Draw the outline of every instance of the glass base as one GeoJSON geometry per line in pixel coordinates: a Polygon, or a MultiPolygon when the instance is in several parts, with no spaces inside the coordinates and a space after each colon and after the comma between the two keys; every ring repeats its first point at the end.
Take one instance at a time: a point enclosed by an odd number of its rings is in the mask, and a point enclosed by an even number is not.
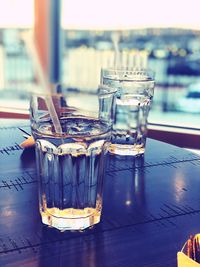
{"type": "Polygon", "coordinates": [[[120,155],[125,156],[138,156],[144,154],[145,150],[144,146],[138,145],[132,145],[116,144],[111,144],[109,147],[108,151],[112,154],[120,155]]]}
{"type": "Polygon", "coordinates": [[[61,210],[57,208],[48,208],[44,211],[46,212],[41,211],[42,222],[47,225],[58,229],[61,231],[72,230],[83,230],[96,224],[100,222],[101,212],[93,208],[86,208],[82,210],[80,209],[71,209],[73,208],[61,210]]]}

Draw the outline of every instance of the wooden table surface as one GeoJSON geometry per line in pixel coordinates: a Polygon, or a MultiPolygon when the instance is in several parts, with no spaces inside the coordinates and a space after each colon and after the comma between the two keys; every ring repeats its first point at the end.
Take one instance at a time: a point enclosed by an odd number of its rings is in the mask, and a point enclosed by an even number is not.
{"type": "Polygon", "coordinates": [[[42,225],[38,209],[37,186],[37,178],[35,168],[34,149],[22,150],[18,145],[24,140],[18,126],[30,132],[28,121],[15,122],[11,121],[6,124],[1,123],[0,130],[0,266],[19,267],[23,266],[30,267],[63,266],[72,267],[177,267],[177,253],[191,234],[200,233],[200,156],[194,154],[183,149],[148,138],[145,156],[140,158],[128,157],[110,156],[107,162],[107,167],[104,185],[104,195],[103,212],[101,222],[91,229],[80,232],[67,232],[61,233],[57,230],[42,225]]]}

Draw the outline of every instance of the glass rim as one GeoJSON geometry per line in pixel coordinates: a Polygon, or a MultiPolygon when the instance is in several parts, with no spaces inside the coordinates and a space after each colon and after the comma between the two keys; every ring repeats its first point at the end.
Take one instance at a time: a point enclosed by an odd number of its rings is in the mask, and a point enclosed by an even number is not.
{"type": "Polygon", "coordinates": [[[116,93],[117,89],[113,88],[110,86],[106,85],[102,83],[97,86],[97,89],[92,92],[84,91],[74,91],[56,92],[48,91],[50,92],[44,92],[40,90],[36,91],[37,90],[31,91],[29,93],[30,97],[43,97],[41,98],[50,97],[54,97],[58,96],[62,97],[62,96],[67,98],[68,93],[70,95],[76,94],[85,95],[91,95],[95,96],[95,94],[98,98],[98,95],[110,95],[116,93]]]}
{"type": "Polygon", "coordinates": [[[119,75],[119,78],[127,78],[129,79],[134,78],[134,81],[136,77],[140,78],[141,77],[153,80],[155,79],[155,71],[149,68],[136,68],[122,67],[118,67],[116,68],[112,67],[110,68],[101,68],[101,73],[102,77],[107,77],[109,78],[110,76],[119,75]]]}
{"type": "Polygon", "coordinates": [[[98,87],[98,95],[108,95],[113,94],[117,92],[117,89],[113,87],[103,84],[99,84],[98,87]]]}

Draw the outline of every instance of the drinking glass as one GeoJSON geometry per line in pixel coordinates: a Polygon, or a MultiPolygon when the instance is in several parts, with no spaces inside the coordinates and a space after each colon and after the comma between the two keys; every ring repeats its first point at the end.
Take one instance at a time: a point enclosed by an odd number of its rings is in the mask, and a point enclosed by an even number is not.
{"type": "Polygon", "coordinates": [[[42,222],[47,225],[58,229],[62,231],[69,230],[79,230],[87,228],[99,222],[101,217],[102,205],[103,182],[107,149],[110,141],[112,121],[111,116],[114,94],[115,91],[111,88],[102,85],[97,95],[92,95],[67,92],[66,95],[60,94],[49,95],[43,94],[33,94],[31,98],[30,110],[31,118],[31,128],[33,136],[36,142],[36,164],[39,183],[39,206],[42,222]],[[47,104],[47,99],[51,99],[55,109],[62,131],[61,133],[56,132],[47,104]],[[99,116],[99,105],[104,112],[104,116],[99,116]]]}
{"type": "Polygon", "coordinates": [[[154,79],[154,72],[148,69],[132,69],[123,68],[119,69],[101,69],[101,83],[102,83],[117,90],[116,95],[116,99],[114,117],[112,139],[112,143],[110,147],[109,146],[109,151],[114,154],[125,155],[130,155],[134,156],[144,154],[147,134],[148,117],[154,93],[155,80],[154,79]]]}

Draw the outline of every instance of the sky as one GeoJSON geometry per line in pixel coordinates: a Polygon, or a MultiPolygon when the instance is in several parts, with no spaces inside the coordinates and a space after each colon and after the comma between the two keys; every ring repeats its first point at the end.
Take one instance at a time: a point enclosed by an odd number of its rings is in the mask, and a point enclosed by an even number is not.
{"type": "Polygon", "coordinates": [[[0,0],[0,28],[9,27],[16,27],[16,28],[20,27],[24,28],[29,27],[33,25],[34,17],[34,12],[33,14],[34,6],[34,0],[0,0]]]}
{"type": "Polygon", "coordinates": [[[83,0],[85,1],[77,0],[70,1],[70,4],[68,8],[68,0],[63,1],[63,9],[62,7],[63,15],[63,24],[65,27],[74,28],[78,27],[83,28],[91,27],[94,28],[120,28],[155,27],[166,27],[175,26],[179,27],[200,29],[200,25],[199,0],[191,0],[187,1],[181,0],[141,0],[143,1],[135,0],[83,0]]]}
{"type": "MultiPolygon", "coordinates": [[[[191,0],[187,1],[181,0],[169,0],[165,1],[159,0],[144,0],[142,1],[136,0],[62,0],[62,27],[70,29],[125,29],[134,28],[157,27],[178,27],[185,28],[200,29],[199,0],[191,0]]],[[[32,27],[34,23],[34,13],[33,15],[34,0],[0,0],[1,5],[0,12],[0,27],[32,27]]]]}

